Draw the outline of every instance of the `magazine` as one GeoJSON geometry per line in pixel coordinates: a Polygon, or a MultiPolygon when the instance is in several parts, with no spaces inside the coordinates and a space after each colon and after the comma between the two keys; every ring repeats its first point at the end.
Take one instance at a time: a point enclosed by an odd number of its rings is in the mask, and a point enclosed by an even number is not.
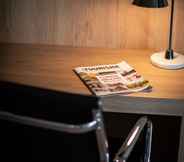
{"type": "Polygon", "coordinates": [[[78,67],[74,69],[76,73],[80,78],[95,95],[100,96],[115,94],[120,93],[124,94],[142,91],[149,88],[150,86],[149,82],[143,78],[140,74],[137,73],[135,69],[130,66],[129,64],[124,61],[121,62],[117,64],[100,65],[85,67],[78,67]]]}

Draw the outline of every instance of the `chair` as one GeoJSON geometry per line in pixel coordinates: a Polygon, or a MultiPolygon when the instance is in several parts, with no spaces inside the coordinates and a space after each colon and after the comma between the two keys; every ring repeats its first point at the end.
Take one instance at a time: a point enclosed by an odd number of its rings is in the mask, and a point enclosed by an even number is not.
{"type": "MultiPolygon", "coordinates": [[[[108,143],[104,127],[101,99],[99,97],[82,95],[56,91],[13,83],[0,81],[0,121],[3,137],[1,137],[1,147],[3,142],[5,141],[3,148],[0,152],[6,155],[7,161],[11,160],[11,154],[13,159],[18,158],[19,161],[44,161],[43,158],[47,155],[50,157],[45,160],[55,161],[59,161],[58,156],[64,161],[93,161],[108,162],[111,160],[108,148],[108,143]],[[40,146],[36,145],[40,142],[40,146]],[[50,150],[47,149],[48,146],[50,150]]],[[[137,122],[130,132],[128,136],[114,158],[114,162],[125,162],[127,161],[139,138],[144,129],[146,130],[145,141],[145,149],[143,150],[144,156],[144,162],[150,162],[152,135],[152,122],[146,118],[148,117],[142,117],[137,122]]]]}

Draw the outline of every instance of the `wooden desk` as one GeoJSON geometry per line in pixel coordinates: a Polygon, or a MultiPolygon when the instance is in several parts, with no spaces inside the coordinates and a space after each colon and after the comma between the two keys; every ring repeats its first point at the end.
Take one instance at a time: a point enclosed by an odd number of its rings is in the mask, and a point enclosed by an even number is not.
{"type": "Polygon", "coordinates": [[[148,93],[136,93],[124,96],[119,95],[104,97],[102,99],[104,106],[104,111],[108,112],[131,113],[153,114],[160,115],[169,115],[182,117],[179,154],[179,162],[184,162],[184,80],[184,70],[177,70],[173,71],[160,69],[151,65],[149,57],[154,52],[151,50],[121,50],[107,49],[85,48],[76,48],[57,46],[31,45],[5,44],[0,44],[0,79],[3,80],[16,82],[34,86],[76,93],[90,94],[89,90],[86,87],[74,73],[72,69],[78,66],[87,66],[101,64],[106,64],[117,63],[123,60],[127,61],[131,65],[147,79],[148,79],[153,87],[152,92],[148,93]]]}

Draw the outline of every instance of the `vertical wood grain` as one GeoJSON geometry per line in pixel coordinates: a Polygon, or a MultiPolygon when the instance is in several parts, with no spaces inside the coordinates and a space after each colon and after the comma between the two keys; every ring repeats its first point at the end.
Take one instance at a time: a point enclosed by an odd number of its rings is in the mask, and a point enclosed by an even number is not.
{"type": "MultiPolygon", "coordinates": [[[[167,48],[168,41],[169,15],[170,7],[159,9],[147,9],[138,7],[131,5],[132,0],[0,0],[0,42],[32,43],[49,44],[56,44],[77,46],[84,47],[98,47],[121,48],[149,48],[159,50],[167,48]]],[[[184,52],[184,23],[183,19],[184,15],[184,0],[176,0],[174,26],[174,48],[178,51],[184,52]]]]}
{"type": "Polygon", "coordinates": [[[177,0],[175,11],[175,19],[174,34],[174,46],[177,52],[178,50],[180,53],[180,51],[184,53],[184,1],[182,0],[177,0]]]}

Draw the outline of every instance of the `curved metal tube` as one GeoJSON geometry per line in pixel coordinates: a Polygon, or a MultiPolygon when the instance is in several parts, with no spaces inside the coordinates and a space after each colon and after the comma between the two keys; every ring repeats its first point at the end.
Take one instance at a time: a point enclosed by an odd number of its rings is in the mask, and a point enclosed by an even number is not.
{"type": "Polygon", "coordinates": [[[107,138],[104,126],[103,118],[102,113],[100,110],[94,110],[93,113],[94,120],[95,118],[98,122],[98,128],[96,130],[96,134],[97,140],[99,151],[100,158],[100,162],[109,162],[110,160],[109,150],[107,138]]]}
{"type": "Polygon", "coordinates": [[[66,124],[57,122],[48,121],[40,119],[18,115],[11,113],[3,111],[0,111],[0,119],[11,121],[21,124],[32,126],[39,127],[43,128],[60,132],[64,132],[77,134],[80,133],[84,133],[95,130],[98,126],[98,122],[95,120],[88,123],[83,124],[79,125],[66,124]]]}
{"type": "Polygon", "coordinates": [[[151,153],[152,139],[153,129],[153,125],[151,121],[148,121],[147,124],[146,139],[145,151],[144,162],[150,162],[151,157],[151,153]]]}
{"type": "Polygon", "coordinates": [[[148,121],[147,117],[143,117],[139,119],[129,134],[125,141],[116,155],[114,159],[114,162],[126,162],[126,161],[131,153],[140,135],[143,130],[147,123],[146,141],[146,146],[145,153],[144,162],[149,162],[150,160],[151,149],[152,135],[152,125],[151,121],[148,121]]]}

